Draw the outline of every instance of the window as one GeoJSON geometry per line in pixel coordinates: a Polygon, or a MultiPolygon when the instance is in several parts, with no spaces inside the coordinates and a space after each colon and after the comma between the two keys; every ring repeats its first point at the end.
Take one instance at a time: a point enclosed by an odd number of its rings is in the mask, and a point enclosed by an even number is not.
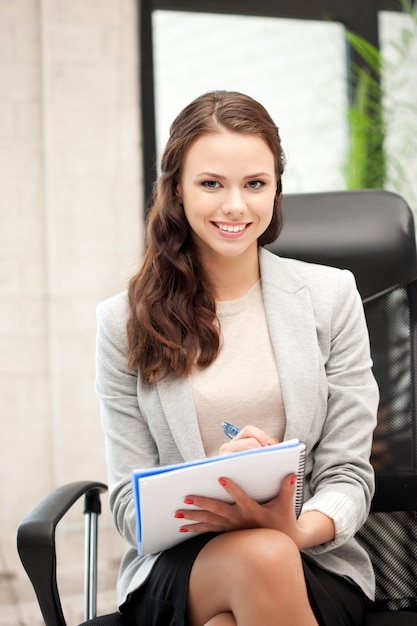
{"type": "Polygon", "coordinates": [[[388,155],[386,188],[397,192],[404,196],[417,214],[417,74],[417,23],[407,14],[389,11],[382,11],[379,15],[380,47],[382,57],[385,62],[383,74],[382,87],[386,112],[386,121],[387,127],[385,139],[385,150],[388,155]]]}
{"type": "Polygon", "coordinates": [[[182,107],[193,98],[207,90],[220,88],[235,89],[252,95],[267,107],[280,129],[287,158],[287,168],[284,181],[286,191],[309,191],[343,187],[342,165],[348,139],[346,115],[348,51],[344,36],[345,26],[378,46],[378,9],[401,11],[401,2],[397,0],[349,0],[299,0],[293,3],[282,0],[154,0],[142,0],[140,4],[142,125],[143,129],[145,193],[147,198],[156,174],[156,156],[165,142],[169,124],[182,107]]]}
{"type": "Polygon", "coordinates": [[[214,89],[236,90],[246,93],[264,104],[279,127],[287,162],[284,186],[285,191],[311,191],[339,188],[343,185],[342,162],[346,147],[347,135],[345,114],[347,102],[345,46],[343,25],[331,22],[156,10],[153,14],[155,111],[156,115],[156,143],[158,157],[166,142],[170,124],[178,112],[196,96],[214,89]]]}

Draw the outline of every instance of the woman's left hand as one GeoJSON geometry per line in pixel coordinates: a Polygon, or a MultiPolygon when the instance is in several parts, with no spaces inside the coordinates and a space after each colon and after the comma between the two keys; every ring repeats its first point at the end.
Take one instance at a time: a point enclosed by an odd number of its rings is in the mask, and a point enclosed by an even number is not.
{"type": "Polygon", "coordinates": [[[294,494],[297,478],[295,474],[290,474],[283,480],[278,495],[266,503],[259,504],[248,496],[246,492],[233,481],[227,478],[220,478],[219,481],[234,502],[231,504],[215,499],[191,495],[184,499],[185,503],[196,505],[197,509],[178,509],[175,516],[194,523],[182,525],[181,532],[221,532],[251,528],[268,528],[278,530],[291,537],[299,548],[303,548],[304,532],[296,517],[294,507],[294,494]]]}

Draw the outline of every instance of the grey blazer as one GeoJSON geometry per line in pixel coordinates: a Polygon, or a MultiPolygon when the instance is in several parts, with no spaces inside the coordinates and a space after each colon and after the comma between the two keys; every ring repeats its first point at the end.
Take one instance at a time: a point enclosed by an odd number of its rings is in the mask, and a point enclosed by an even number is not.
{"type": "MultiPolygon", "coordinates": [[[[366,519],[374,489],[374,478],[369,459],[378,401],[378,390],[372,374],[368,335],[361,302],[351,272],[278,257],[260,248],[261,281],[268,325],[279,371],[287,423],[284,439],[298,438],[306,444],[307,454],[304,510],[320,510],[335,519],[336,537],[332,542],[305,551],[321,566],[355,581],[372,600],[374,593],[374,576],[368,556],[353,537],[366,519]]],[[[122,561],[118,584],[119,605],[123,604],[128,594],[146,580],[157,555],[137,556],[136,525],[130,473],[136,468],[175,463],[205,457],[197,421],[190,379],[178,380],[170,377],[152,386],[143,385],[135,373],[126,371],[126,322],[128,313],[126,292],[99,304],[97,342],[97,390],[100,398],[102,422],[105,434],[110,504],[116,527],[130,546],[122,561]]]]}

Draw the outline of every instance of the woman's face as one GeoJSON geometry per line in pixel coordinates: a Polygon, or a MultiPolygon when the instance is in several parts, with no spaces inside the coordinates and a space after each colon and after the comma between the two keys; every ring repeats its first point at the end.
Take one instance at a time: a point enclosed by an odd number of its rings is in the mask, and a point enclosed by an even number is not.
{"type": "Polygon", "coordinates": [[[213,254],[228,257],[257,254],[257,240],[269,225],[272,217],[277,184],[273,154],[266,142],[258,136],[223,130],[217,133],[201,135],[190,147],[185,158],[179,183],[177,189],[177,194],[183,204],[186,217],[192,231],[193,238],[200,252],[203,261],[213,258],[213,254]]]}

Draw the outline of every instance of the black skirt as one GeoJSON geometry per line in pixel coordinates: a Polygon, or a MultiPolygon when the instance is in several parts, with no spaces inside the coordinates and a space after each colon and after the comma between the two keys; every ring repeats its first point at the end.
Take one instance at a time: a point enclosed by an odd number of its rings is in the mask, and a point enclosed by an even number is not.
{"type": "MultiPolygon", "coordinates": [[[[189,576],[195,559],[202,548],[214,537],[217,533],[204,533],[184,542],[162,553],[156,562],[146,583],[131,595],[121,610],[129,616],[133,625],[142,626],[187,626],[186,614],[189,576]]],[[[302,554],[304,573],[310,603],[320,626],[362,626],[365,616],[365,596],[357,586],[344,578],[324,570],[302,554]]]]}

